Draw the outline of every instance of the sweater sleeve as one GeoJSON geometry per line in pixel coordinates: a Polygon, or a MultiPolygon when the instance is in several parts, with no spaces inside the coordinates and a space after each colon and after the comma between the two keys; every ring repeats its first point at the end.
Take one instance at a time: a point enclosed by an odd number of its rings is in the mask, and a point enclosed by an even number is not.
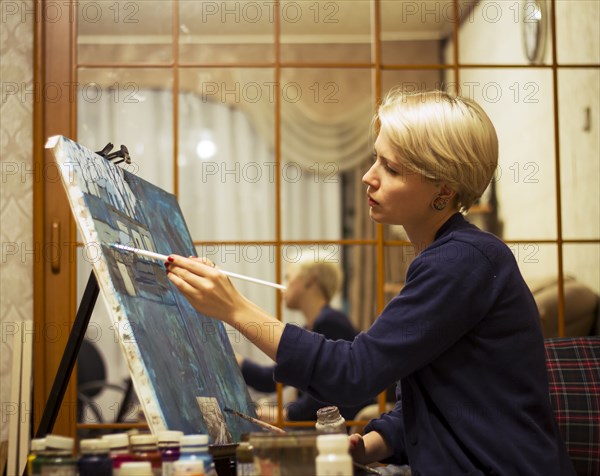
{"type": "Polygon", "coordinates": [[[307,391],[319,400],[336,402],[339,406],[357,404],[377,394],[394,382],[412,373],[435,359],[454,344],[488,313],[498,294],[493,269],[486,257],[468,243],[457,242],[450,258],[440,256],[440,250],[422,253],[410,266],[405,287],[401,293],[389,303],[370,329],[358,335],[353,342],[332,341],[294,326],[286,325],[276,356],[275,379],[307,391]]]}
{"type": "Polygon", "coordinates": [[[262,366],[244,358],[241,368],[241,371],[246,384],[260,392],[271,393],[276,391],[276,384],[273,377],[274,366],[262,366]]]}
{"type": "Polygon", "coordinates": [[[388,464],[395,464],[399,465],[408,464],[408,457],[406,451],[404,425],[401,404],[399,401],[394,409],[382,415],[378,418],[370,421],[365,428],[364,434],[374,431],[380,434],[383,438],[394,450],[393,455],[381,462],[388,464]]]}

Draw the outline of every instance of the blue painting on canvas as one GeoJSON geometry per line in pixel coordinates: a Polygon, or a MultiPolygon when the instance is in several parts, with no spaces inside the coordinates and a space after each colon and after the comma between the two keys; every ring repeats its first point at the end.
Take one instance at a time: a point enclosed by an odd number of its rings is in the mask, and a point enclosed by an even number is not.
{"type": "Polygon", "coordinates": [[[171,429],[190,433],[209,433],[212,443],[221,444],[240,441],[241,434],[256,430],[255,425],[223,411],[226,406],[255,417],[254,407],[238,367],[224,325],[197,312],[166,278],[164,263],[115,249],[112,244],[119,243],[164,254],[196,255],[193,242],[175,196],[128,172],[69,139],[56,137],[52,146],[74,214],[86,246],[95,246],[102,250],[93,267],[119,336],[138,396],[152,431],[171,429]]]}

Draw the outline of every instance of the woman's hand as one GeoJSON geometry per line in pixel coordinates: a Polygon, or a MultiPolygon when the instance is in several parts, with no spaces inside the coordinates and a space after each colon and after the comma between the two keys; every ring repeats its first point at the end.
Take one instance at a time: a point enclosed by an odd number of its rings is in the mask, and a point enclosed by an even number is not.
{"type": "Polygon", "coordinates": [[[235,312],[245,305],[245,299],[232,284],[228,277],[223,274],[206,258],[186,258],[176,255],[171,255],[168,262],[165,262],[169,279],[189,301],[195,309],[206,315],[226,322],[231,323],[235,312]]]}
{"type": "Polygon", "coordinates": [[[353,460],[360,464],[364,464],[366,455],[365,444],[361,434],[356,433],[349,436],[349,440],[350,454],[353,460]]]}
{"type": "Polygon", "coordinates": [[[364,464],[370,464],[390,457],[393,453],[393,449],[382,436],[381,434],[375,431],[372,431],[362,436],[359,434],[354,434],[349,437],[350,453],[352,457],[357,463],[364,464]]]}
{"type": "Polygon", "coordinates": [[[225,274],[221,273],[207,258],[186,258],[176,255],[169,255],[169,261],[165,263],[169,279],[187,299],[195,309],[206,315],[223,321],[235,328],[273,360],[275,361],[278,347],[285,326],[275,318],[271,316],[240,294],[225,274]]]}

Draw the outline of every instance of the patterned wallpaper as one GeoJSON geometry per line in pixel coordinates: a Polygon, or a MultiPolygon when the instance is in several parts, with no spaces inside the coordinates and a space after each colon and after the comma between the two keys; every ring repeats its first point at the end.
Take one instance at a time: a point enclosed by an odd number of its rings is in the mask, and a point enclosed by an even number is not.
{"type": "MultiPolygon", "coordinates": [[[[10,401],[10,385],[12,353],[12,337],[17,321],[28,321],[30,327],[33,319],[33,146],[33,1],[10,2],[11,9],[3,8],[0,26],[0,77],[2,94],[0,104],[0,245],[1,249],[0,282],[0,323],[1,327],[0,356],[0,395],[3,412],[8,407],[4,404],[10,401]]],[[[8,425],[3,423],[0,427],[0,440],[5,441],[8,437],[8,425]]],[[[2,421],[6,422],[7,415],[2,414],[2,421]]],[[[30,339],[27,344],[32,344],[30,339]]]]}

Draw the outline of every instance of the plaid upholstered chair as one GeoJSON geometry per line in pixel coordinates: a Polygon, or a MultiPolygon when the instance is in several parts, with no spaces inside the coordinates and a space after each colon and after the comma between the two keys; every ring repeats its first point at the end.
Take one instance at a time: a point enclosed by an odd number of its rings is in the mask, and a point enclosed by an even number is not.
{"type": "Polygon", "coordinates": [[[546,339],[545,344],[550,395],[555,417],[577,474],[587,476],[600,475],[600,336],[580,337],[546,339]]]}

